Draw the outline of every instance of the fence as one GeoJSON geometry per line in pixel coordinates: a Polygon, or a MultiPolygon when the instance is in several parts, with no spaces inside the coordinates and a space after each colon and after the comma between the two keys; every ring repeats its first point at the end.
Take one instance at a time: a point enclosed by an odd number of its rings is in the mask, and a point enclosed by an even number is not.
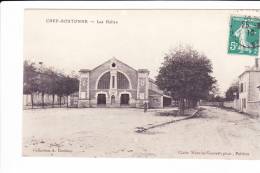
{"type": "MultiPolygon", "coordinates": [[[[33,104],[36,106],[41,106],[42,104],[42,95],[40,93],[37,93],[33,94],[33,104]]],[[[60,97],[56,95],[54,95],[54,105],[59,105],[61,102],[61,105],[65,105],[67,104],[67,100],[66,97],[60,97]]],[[[32,105],[32,102],[31,95],[23,95],[23,105],[24,107],[28,107],[32,105]]],[[[49,106],[47,105],[52,105],[53,103],[53,96],[51,95],[45,94],[44,97],[44,105],[49,106]]]]}

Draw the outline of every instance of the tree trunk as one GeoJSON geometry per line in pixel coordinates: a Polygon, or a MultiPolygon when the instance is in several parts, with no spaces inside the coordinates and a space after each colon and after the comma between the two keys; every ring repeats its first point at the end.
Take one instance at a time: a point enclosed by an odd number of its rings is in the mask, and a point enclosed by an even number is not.
{"type": "Polygon", "coordinates": [[[187,108],[191,108],[191,100],[189,99],[187,99],[187,108]]]}
{"type": "Polygon", "coordinates": [[[61,96],[59,96],[59,105],[61,109],[61,96]]]}
{"type": "Polygon", "coordinates": [[[67,109],[69,107],[68,100],[68,95],[66,96],[67,98],[67,109]]]}
{"type": "Polygon", "coordinates": [[[54,108],[55,95],[56,94],[52,94],[52,108],[54,108]]]}
{"type": "Polygon", "coordinates": [[[42,92],[42,108],[44,108],[44,92],[42,92]]]}
{"type": "Polygon", "coordinates": [[[195,100],[192,100],[192,106],[193,108],[197,107],[197,102],[199,101],[195,100]]]}
{"type": "Polygon", "coordinates": [[[34,107],[33,94],[34,93],[31,93],[31,104],[32,110],[34,107]]]}
{"type": "Polygon", "coordinates": [[[182,115],[180,116],[184,115],[184,99],[182,98],[180,99],[179,100],[179,115],[182,115]]]}

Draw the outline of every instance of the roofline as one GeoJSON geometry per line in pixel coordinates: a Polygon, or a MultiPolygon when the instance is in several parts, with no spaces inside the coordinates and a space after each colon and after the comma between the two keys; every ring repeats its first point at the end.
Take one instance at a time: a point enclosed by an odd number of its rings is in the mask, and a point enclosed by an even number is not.
{"type": "Polygon", "coordinates": [[[125,63],[120,60],[119,60],[116,58],[111,58],[114,59],[121,63],[125,65],[133,70],[135,70],[137,73],[137,70],[125,63]]]}
{"type": "Polygon", "coordinates": [[[246,70],[239,75],[239,78],[243,75],[248,72],[260,72],[260,70],[255,70],[249,69],[251,70],[246,70]]]}
{"type": "Polygon", "coordinates": [[[115,60],[125,65],[133,70],[135,70],[137,73],[137,70],[132,67],[121,61],[116,58],[112,57],[114,58],[111,58],[103,63],[97,66],[90,71],[92,71],[96,69],[106,63],[112,60],[115,60]]]}
{"type": "Polygon", "coordinates": [[[80,69],[79,72],[84,73],[90,72],[92,70],[86,69],[80,69]]]}
{"type": "Polygon", "coordinates": [[[167,95],[163,95],[163,97],[172,98],[172,97],[167,95]]]}
{"type": "Polygon", "coordinates": [[[96,69],[106,63],[110,61],[112,58],[108,60],[97,66],[90,70],[92,71],[96,69]]]}
{"type": "Polygon", "coordinates": [[[155,84],[156,84],[155,80],[154,80],[150,78],[149,77],[149,81],[154,83],[155,84]]]}

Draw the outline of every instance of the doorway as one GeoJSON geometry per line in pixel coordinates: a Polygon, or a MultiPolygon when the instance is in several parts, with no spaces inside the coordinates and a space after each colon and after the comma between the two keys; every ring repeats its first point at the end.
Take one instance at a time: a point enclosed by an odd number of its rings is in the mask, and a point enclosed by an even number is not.
{"type": "Polygon", "coordinates": [[[129,94],[121,94],[120,103],[122,105],[129,105],[129,94]]]}
{"type": "Polygon", "coordinates": [[[106,103],[106,95],[104,94],[98,94],[97,100],[97,104],[100,105],[105,105],[106,103]]]}
{"type": "Polygon", "coordinates": [[[113,94],[111,97],[111,105],[114,105],[115,103],[115,96],[113,94]]]}

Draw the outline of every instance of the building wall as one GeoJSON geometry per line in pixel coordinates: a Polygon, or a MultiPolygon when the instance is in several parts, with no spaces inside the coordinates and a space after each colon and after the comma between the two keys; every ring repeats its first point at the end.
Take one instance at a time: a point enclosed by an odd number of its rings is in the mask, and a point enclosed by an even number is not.
{"type": "MultiPolygon", "coordinates": [[[[114,61],[108,61],[103,64],[97,67],[90,72],[90,90],[94,90],[98,88],[96,88],[97,82],[98,80],[101,75],[110,70],[111,64],[114,61]]],[[[131,84],[132,88],[133,89],[137,89],[137,71],[126,65],[120,62],[115,60],[114,62],[115,62],[117,67],[116,70],[120,71],[126,74],[130,79],[131,84]]]]}
{"type": "Polygon", "coordinates": [[[249,102],[248,104],[248,108],[246,113],[259,117],[260,115],[260,101],[255,101],[257,102],[249,102]]]}
{"type": "Polygon", "coordinates": [[[240,110],[241,105],[240,104],[240,99],[234,99],[233,104],[234,106],[232,107],[236,110],[240,110]]]}
{"type": "Polygon", "coordinates": [[[106,105],[104,106],[109,107],[119,107],[121,102],[121,95],[124,94],[128,94],[129,96],[129,103],[128,107],[136,107],[138,91],[138,72],[134,69],[118,60],[113,58],[97,67],[92,70],[83,70],[81,71],[81,75],[80,84],[82,83],[82,79],[85,78],[89,78],[88,97],[84,97],[84,91],[82,95],[81,86],[79,89],[79,107],[97,107],[98,94],[105,94],[106,105]],[[128,79],[129,83],[129,88],[127,89],[117,89],[117,72],[121,72],[128,79]],[[110,72],[110,85],[109,89],[98,89],[98,83],[103,74],[108,73],[106,72],[110,72]],[[115,87],[113,88],[111,84],[112,82],[111,83],[112,76],[115,76],[115,87]],[[115,100],[112,105],[112,96],[113,96],[115,100]],[[115,63],[115,66],[111,65],[115,63]],[[83,97],[80,96],[83,95],[83,97]]]}
{"type": "Polygon", "coordinates": [[[257,116],[260,116],[260,91],[258,87],[260,83],[260,71],[251,71],[249,77],[249,87],[250,93],[249,91],[248,108],[247,113],[257,116]]]}
{"type": "MultiPolygon", "coordinates": [[[[163,107],[163,91],[159,90],[157,86],[149,81],[149,71],[146,69],[142,69],[136,70],[118,60],[114,58],[110,60],[91,70],[84,69],[80,71],[80,81],[79,94],[78,107],[95,107],[99,106],[114,107],[119,107],[123,106],[132,107],[143,107],[145,102],[151,102],[150,107],[163,107]],[[120,76],[125,76],[129,82],[129,89],[117,89],[117,72],[124,74],[120,76]],[[111,87],[107,88],[107,82],[104,82],[103,85],[105,89],[98,89],[98,84],[101,77],[108,72],[110,72],[110,86],[111,87]],[[121,94],[129,94],[129,105],[121,105],[121,94]],[[98,105],[98,94],[105,94],[105,105],[103,104],[98,105]],[[150,89],[156,93],[156,94],[150,97],[148,90],[150,89]],[[111,79],[115,79],[115,87],[111,84],[113,80],[111,79]],[[112,100],[112,95],[113,97],[113,103],[112,100]]],[[[124,77],[120,77],[121,81],[126,81],[124,77]]]]}
{"type": "Polygon", "coordinates": [[[152,95],[150,96],[149,97],[149,107],[152,108],[163,108],[163,96],[159,95],[152,95]]]}
{"type": "Polygon", "coordinates": [[[260,71],[254,70],[250,70],[252,71],[247,71],[242,74],[239,78],[239,92],[241,89],[241,83],[245,84],[244,85],[243,92],[241,93],[240,91],[239,96],[239,108],[237,108],[237,110],[253,115],[259,116],[260,114],[260,92],[258,87],[260,82],[260,71]],[[246,101],[245,104],[243,100],[244,100],[245,99],[246,101]],[[244,107],[244,103],[246,106],[247,107],[244,107]]]}
{"type": "Polygon", "coordinates": [[[246,112],[247,112],[248,107],[247,103],[248,101],[249,91],[248,93],[249,85],[249,74],[250,73],[246,72],[244,74],[239,77],[239,100],[240,104],[239,102],[240,108],[239,106],[239,111],[246,112]],[[243,91],[241,91],[241,84],[243,84],[243,91]]]}
{"type": "Polygon", "coordinates": [[[129,107],[135,107],[137,87],[137,71],[115,59],[113,59],[108,61],[94,69],[90,72],[90,107],[97,107],[97,95],[101,93],[105,93],[106,95],[106,106],[109,107],[119,107],[120,105],[120,98],[121,94],[129,94],[130,98],[129,99],[129,107]],[[107,89],[97,89],[97,87],[100,77],[105,73],[109,71],[112,73],[114,72],[116,74],[117,71],[122,73],[128,78],[129,84],[130,84],[129,89],[111,89],[113,88],[107,89]],[[115,98],[115,103],[113,104],[112,105],[111,101],[113,95],[115,98]],[[117,64],[116,65],[113,69],[112,64],[113,63],[117,64]]]}
{"type": "Polygon", "coordinates": [[[253,72],[249,72],[249,88],[250,92],[249,93],[249,97],[248,101],[260,101],[260,93],[259,88],[256,88],[259,86],[260,82],[260,71],[251,71],[253,72]]]}

